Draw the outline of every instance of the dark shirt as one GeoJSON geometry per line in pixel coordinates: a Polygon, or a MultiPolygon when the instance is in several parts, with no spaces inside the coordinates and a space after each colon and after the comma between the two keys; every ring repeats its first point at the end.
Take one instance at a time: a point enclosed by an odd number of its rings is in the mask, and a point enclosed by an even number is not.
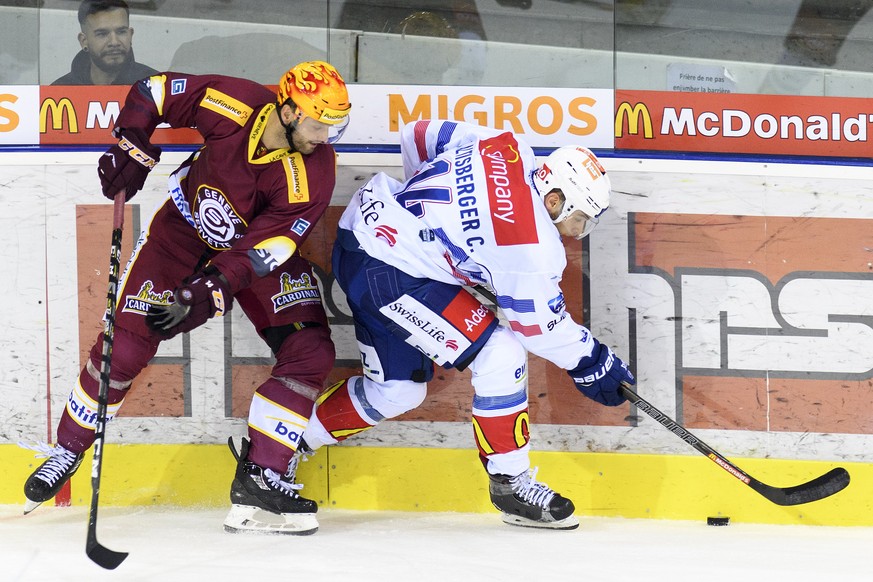
{"type": "MultiPolygon", "coordinates": [[[[72,60],[70,72],[54,81],[51,85],[94,85],[90,74],[91,60],[87,52],[81,50],[72,60]]],[[[143,78],[156,74],[159,71],[135,61],[134,56],[131,49],[130,59],[124,66],[112,83],[112,85],[130,85],[143,78]]]]}

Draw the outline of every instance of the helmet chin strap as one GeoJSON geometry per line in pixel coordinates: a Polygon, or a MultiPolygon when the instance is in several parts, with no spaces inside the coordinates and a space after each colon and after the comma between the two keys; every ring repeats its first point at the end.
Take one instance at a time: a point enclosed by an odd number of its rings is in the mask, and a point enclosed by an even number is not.
{"type": "MultiPolygon", "coordinates": [[[[537,186],[535,181],[531,177],[531,186],[533,189],[539,196],[544,205],[546,203],[546,197],[551,192],[541,192],[537,186]]],[[[546,208],[550,215],[550,219],[553,224],[557,224],[562,221],[551,217],[551,210],[546,208]]],[[[532,177],[536,171],[535,169],[531,174],[532,177]]],[[[561,214],[560,210],[558,212],[558,218],[561,214]]]]}

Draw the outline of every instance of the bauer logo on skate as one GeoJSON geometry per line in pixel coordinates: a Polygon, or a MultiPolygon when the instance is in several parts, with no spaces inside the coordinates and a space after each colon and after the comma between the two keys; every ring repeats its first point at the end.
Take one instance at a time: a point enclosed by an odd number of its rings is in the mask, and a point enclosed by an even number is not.
{"type": "Polygon", "coordinates": [[[146,280],[142,285],[139,291],[134,295],[126,295],[123,304],[122,311],[127,312],[139,313],[143,315],[148,314],[152,305],[168,305],[173,295],[172,290],[165,290],[159,293],[154,291],[154,283],[150,280],[146,280]]]}

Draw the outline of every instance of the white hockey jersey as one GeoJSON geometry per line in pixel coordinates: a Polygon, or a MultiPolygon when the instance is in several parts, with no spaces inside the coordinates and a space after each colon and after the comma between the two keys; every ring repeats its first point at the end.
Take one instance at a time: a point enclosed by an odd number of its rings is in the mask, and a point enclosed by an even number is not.
{"type": "Polygon", "coordinates": [[[401,134],[401,149],[406,180],[404,184],[380,172],[353,196],[338,225],[354,233],[364,252],[413,276],[468,286],[483,285],[493,292],[513,331],[527,350],[549,360],[563,369],[574,369],[582,357],[591,356],[594,341],[586,328],[575,323],[566,311],[563,295],[559,286],[567,261],[560,235],[530,180],[537,164],[532,149],[512,134],[469,124],[444,121],[421,121],[406,125],[401,134]]]}

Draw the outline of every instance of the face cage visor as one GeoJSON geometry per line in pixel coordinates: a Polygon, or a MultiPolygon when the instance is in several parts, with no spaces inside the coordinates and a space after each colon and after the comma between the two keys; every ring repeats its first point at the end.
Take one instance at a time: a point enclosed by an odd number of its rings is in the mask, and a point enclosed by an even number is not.
{"type": "Polygon", "coordinates": [[[581,211],[577,210],[573,210],[568,214],[562,212],[558,219],[553,220],[554,224],[566,223],[565,228],[574,231],[578,231],[578,234],[572,236],[577,240],[581,240],[590,234],[599,223],[599,217],[590,217],[581,211]],[[565,215],[565,219],[560,217],[565,215]]]}
{"type": "Polygon", "coordinates": [[[339,122],[331,124],[326,122],[317,120],[298,109],[297,119],[288,127],[300,127],[305,125],[311,128],[318,127],[320,131],[327,129],[327,136],[326,143],[333,144],[340,140],[344,133],[349,123],[350,115],[344,116],[339,122]]]}
{"type": "Polygon", "coordinates": [[[349,124],[350,119],[350,115],[345,115],[340,122],[329,126],[328,131],[328,144],[334,144],[340,140],[349,124]]]}
{"type": "Polygon", "coordinates": [[[289,98],[280,108],[286,104],[292,107],[295,112],[295,119],[287,125],[283,124],[280,117],[280,122],[285,128],[287,137],[289,144],[293,143],[291,135],[294,129],[304,123],[327,127],[328,133],[326,143],[333,145],[341,139],[350,121],[350,116],[348,111],[342,112],[333,112],[330,110],[326,110],[322,113],[321,117],[317,119],[308,114],[289,98]],[[335,120],[339,118],[339,121],[332,123],[325,119],[335,120]]]}

